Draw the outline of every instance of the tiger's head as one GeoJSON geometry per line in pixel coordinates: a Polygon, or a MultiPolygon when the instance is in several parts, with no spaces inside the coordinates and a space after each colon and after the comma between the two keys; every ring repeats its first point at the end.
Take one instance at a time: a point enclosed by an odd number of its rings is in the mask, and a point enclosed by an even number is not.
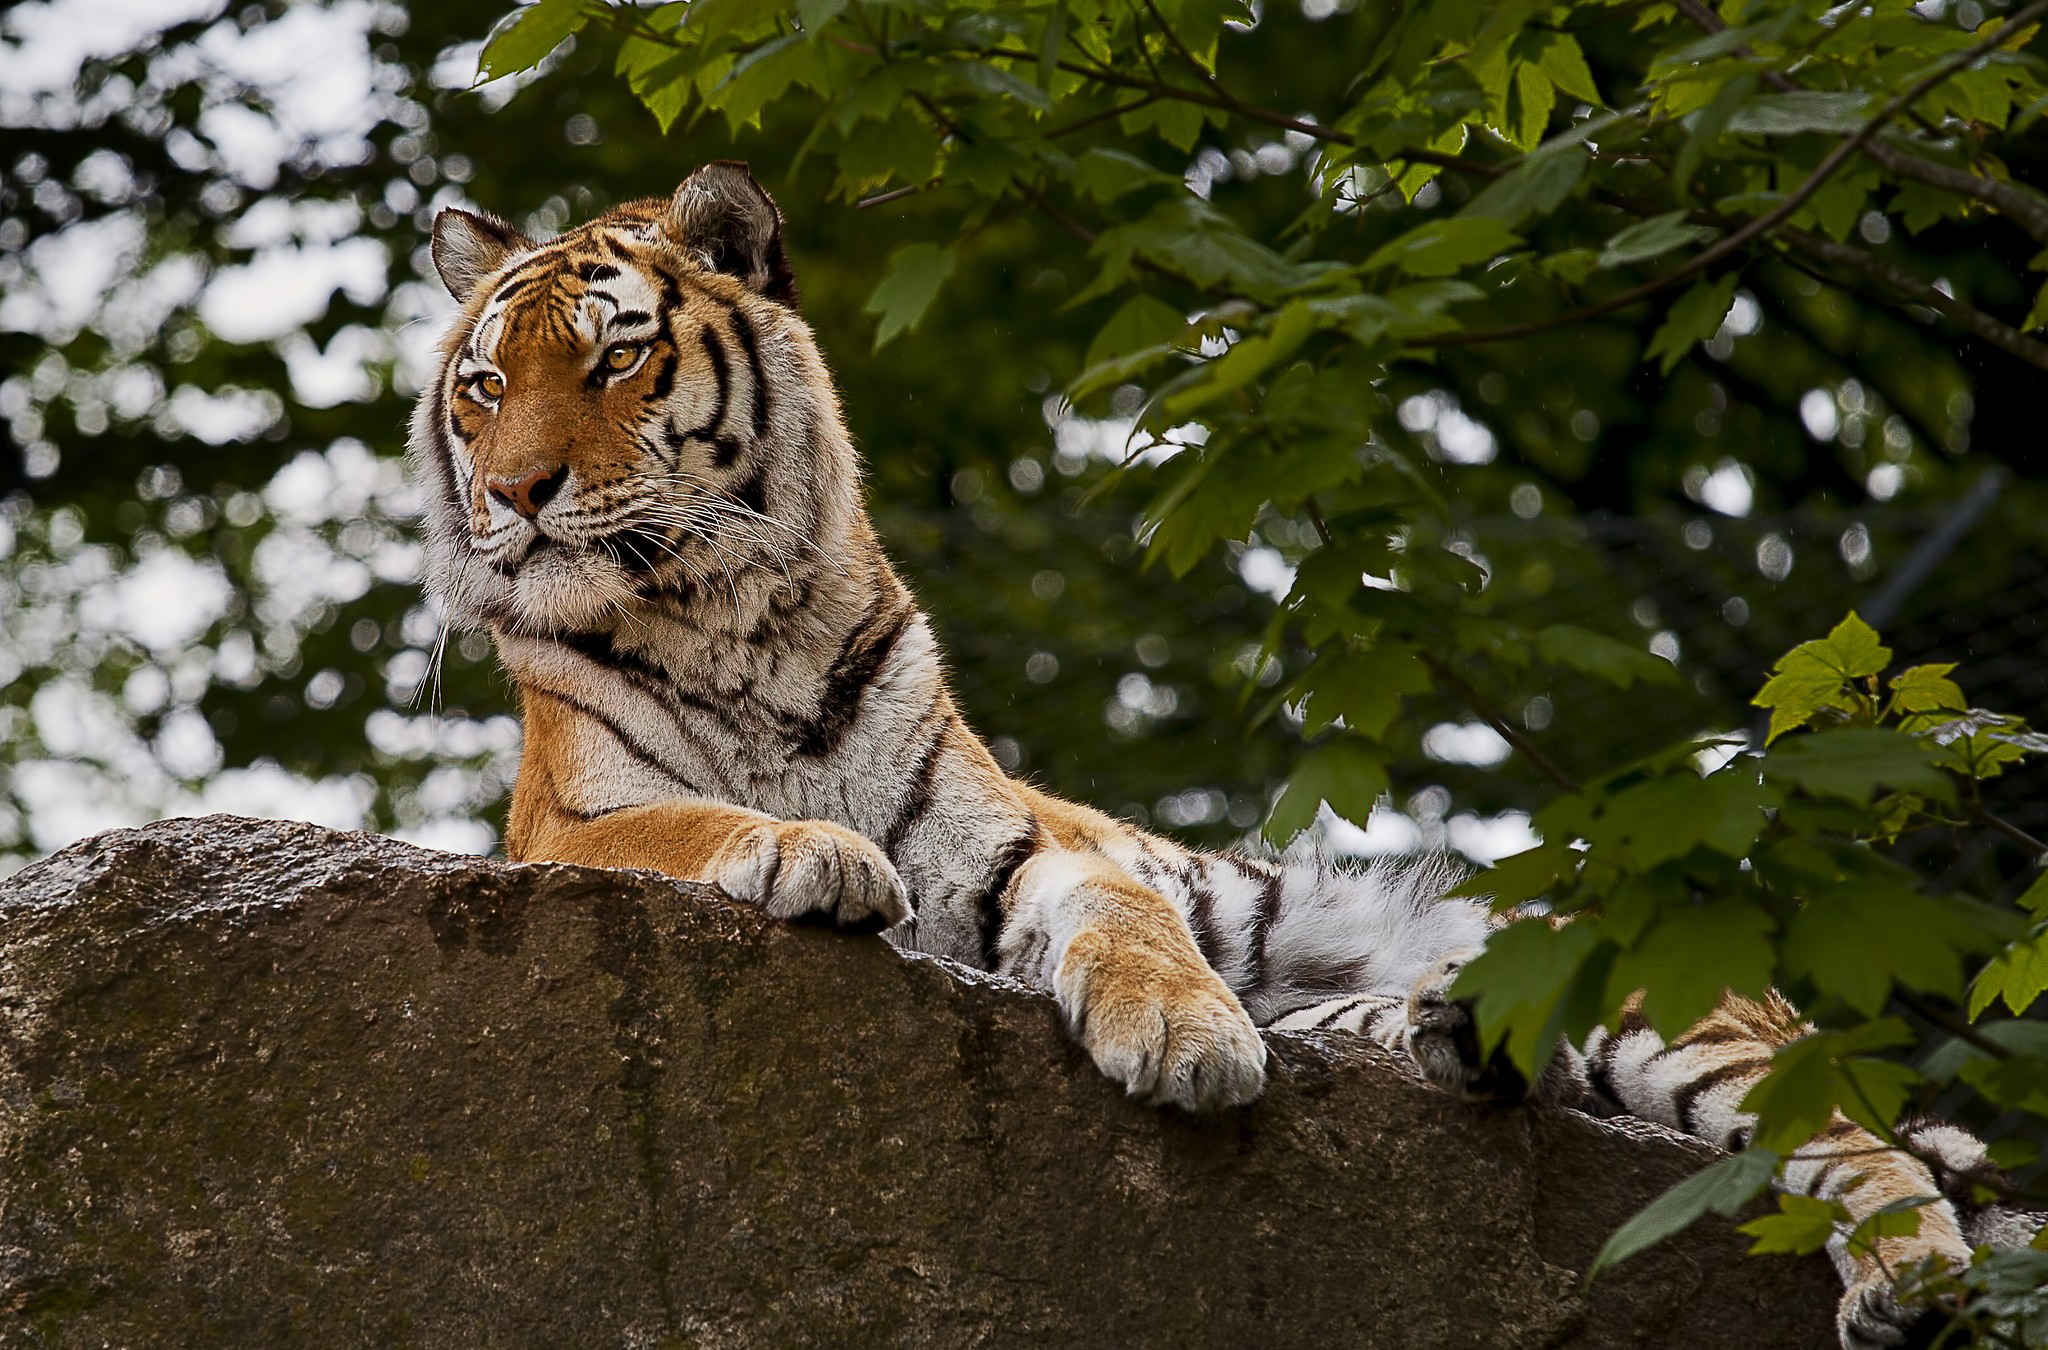
{"type": "Polygon", "coordinates": [[[837,556],[859,510],[857,472],[827,370],[801,317],[775,204],[741,164],[719,161],[692,174],[669,198],[629,202],[543,244],[490,215],[447,209],[435,221],[431,257],[462,312],[442,344],[440,369],[416,408],[410,443],[427,501],[428,583],[457,623],[527,633],[589,628],[632,614],[636,606],[732,603],[788,579],[792,563],[837,556]]]}

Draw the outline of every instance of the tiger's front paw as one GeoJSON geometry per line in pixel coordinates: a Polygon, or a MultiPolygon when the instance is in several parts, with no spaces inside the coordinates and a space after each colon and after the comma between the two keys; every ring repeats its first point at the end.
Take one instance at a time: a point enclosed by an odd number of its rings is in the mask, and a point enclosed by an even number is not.
{"type": "Polygon", "coordinates": [[[712,859],[711,879],[733,899],[756,906],[772,917],[787,920],[816,915],[847,931],[882,932],[909,917],[912,911],[895,868],[877,846],[859,834],[827,821],[763,821],[735,833],[712,859]]]}
{"type": "Polygon", "coordinates": [[[1256,1027],[1228,986],[1199,960],[1192,964],[1133,946],[1119,946],[1098,930],[1087,930],[1073,938],[1054,977],[1054,991],[1069,1026],[1102,1072],[1151,1105],[1172,1103],[1194,1112],[1251,1103],[1264,1088],[1266,1049],[1256,1027]]]}

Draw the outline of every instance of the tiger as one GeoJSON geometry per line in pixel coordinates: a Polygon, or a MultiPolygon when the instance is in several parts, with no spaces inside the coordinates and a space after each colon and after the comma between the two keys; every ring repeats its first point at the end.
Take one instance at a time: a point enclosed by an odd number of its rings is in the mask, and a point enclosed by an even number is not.
{"type": "MultiPolygon", "coordinates": [[[[1631,1003],[1615,1026],[1560,1052],[1533,1084],[1481,1048],[1470,1008],[1451,993],[1455,976],[1503,922],[1484,900],[1451,894],[1460,876],[1443,860],[1337,862],[1300,843],[1281,854],[1198,851],[1009,775],[955,704],[931,624],[885,555],[864,505],[862,474],[830,371],[803,316],[778,206],[741,162],[700,167],[668,197],[630,201],[543,242],[482,211],[444,208],[433,223],[430,257],[458,308],[410,423],[409,449],[424,501],[425,584],[452,626],[488,633],[519,700],[524,738],[503,841],[510,859],[649,869],[705,883],[778,919],[816,919],[1047,989],[1068,1029],[1102,1073],[1143,1102],[1208,1113],[1252,1103],[1265,1085],[1266,1031],[1353,1032],[1405,1056],[1427,1082],[1474,1101],[1542,1100],[1606,1115],[1627,1113],[1734,1150],[1755,1124],[1741,1104],[1778,1049],[1812,1030],[1785,999],[1728,997],[1708,1019],[1666,1041],[1631,1003]]],[[[2012,1213],[1967,1205],[1968,1182],[1988,1175],[1983,1143],[1953,1126],[1928,1126],[1902,1151],[1839,1115],[1782,1168],[1784,1190],[1840,1201],[1849,1218],[1830,1249],[1845,1284],[1836,1324],[1848,1350],[1903,1344],[1942,1312],[1898,1291],[1893,1273],[1964,1266],[1975,1243],[2032,1231],[2012,1213]],[[1851,1250],[1846,1230],[1889,1203],[1928,1195],[1917,1232],[1851,1250]]]]}

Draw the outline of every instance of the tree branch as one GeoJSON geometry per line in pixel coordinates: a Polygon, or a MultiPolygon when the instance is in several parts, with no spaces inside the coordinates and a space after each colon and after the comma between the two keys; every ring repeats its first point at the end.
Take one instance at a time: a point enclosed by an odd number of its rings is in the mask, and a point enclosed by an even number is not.
{"type": "MultiPolygon", "coordinates": [[[[1861,147],[1863,153],[1888,172],[1983,202],[2002,212],[2038,241],[2048,243],[2048,200],[1999,180],[1930,160],[1872,138],[1861,147]]],[[[1676,9],[1703,31],[1716,34],[1726,28],[1725,22],[1700,0],[1672,0],[1676,9]]],[[[1779,92],[1801,91],[1807,87],[1779,71],[1766,71],[1762,79],[1779,92]]],[[[2019,15],[2002,27],[1996,37],[2008,41],[2022,20],[2019,15]]],[[[1746,45],[1736,49],[1739,54],[1754,55],[1746,45]]]]}
{"type": "Polygon", "coordinates": [[[1448,334],[1407,339],[1404,346],[1423,349],[1447,346],[1467,346],[1541,334],[1621,309],[1670,288],[1739,250],[1793,216],[1849,158],[1856,154],[1903,109],[2010,38],[2011,31],[2048,13],[2048,0],[2039,0],[2011,16],[2001,30],[1952,58],[1891,99],[1855,133],[1839,143],[1782,203],[1664,274],[1572,313],[1476,333],[1448,334]]]}
{"type": "Polygon", "coordinates": [[[1828,263],[1851,270],[1888,287],[1933,310],[1958,327],[2043,370],[2048,372],[2048,345],[1947,294],[1909,272],[1870,253],[1788,226],[1778,237],[1802,253],[1828,263]]]}

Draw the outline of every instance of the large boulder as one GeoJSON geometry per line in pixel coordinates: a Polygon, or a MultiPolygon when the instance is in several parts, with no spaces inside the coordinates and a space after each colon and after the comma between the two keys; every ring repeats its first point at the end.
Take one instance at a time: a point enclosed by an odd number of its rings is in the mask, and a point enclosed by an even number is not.
{"type": "Polygon", "coordinates": [[[1712,1222],[1586,1286],[1581,1275],[1605,1235],[1711,1153],[1667,1132],[1544,1109],[1479,1110],[1430,1091],[1390,1058],[1348,1037],[1273,1036],[1271,1086],[1256,1107],[1205,1119],[1127,1101],[1062,1034],[1046,997],[867,939],[772,923],[709,890],[648,874],[492,863],[296,824],[210,817],[100,835],[0,883],[0,1344],[66,1347],[1112,1347],[1820,1347],[1829,1343],[1833,1288],[1825,1262],[1746,1259],[1726,1223],[1712,1222]]]}

